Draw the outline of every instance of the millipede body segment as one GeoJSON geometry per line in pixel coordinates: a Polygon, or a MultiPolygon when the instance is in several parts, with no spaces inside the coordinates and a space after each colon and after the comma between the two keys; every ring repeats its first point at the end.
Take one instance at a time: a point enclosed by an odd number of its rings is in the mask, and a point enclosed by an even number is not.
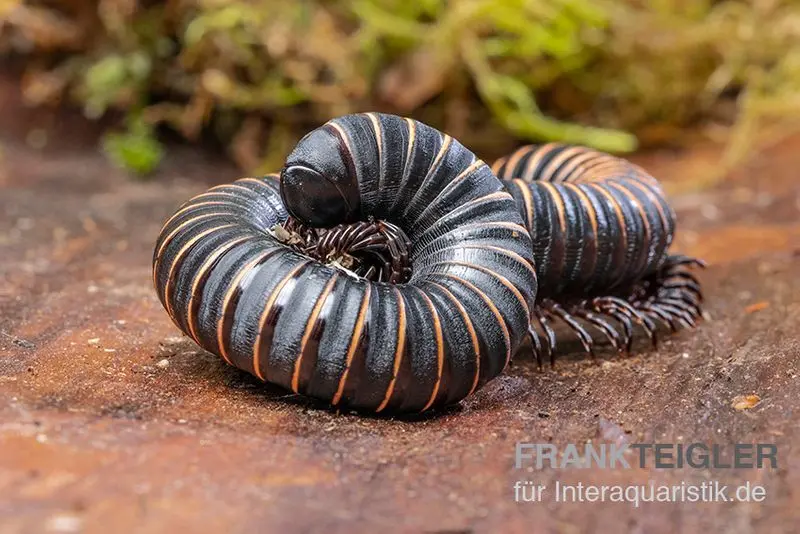
{"type": "Polygon", "coordinates": [[[154,248],[153,277],[160,300],[177,326],[205,349],[261,379],[337,405],[375,411],[418,411],[459,401],[500,373],[527,335],[537,288],[532,242],[516,203],[487,165],[452,138],[418,122],[394,116],[370,113],[336,118],[301,139],[279,175],[245,179],[215,187],[185,203],[165,224],[154,248]]]}
{"type": "Polygon", "coordinates": [[[490,168],[453,138],[414,120],[369,112],[335,119],[306,135],[290,155],[280,175],[244,179],[212,188],[188,201],[164,224],[154,251],[153,278],[160,300],[176,325],[202,347],[263,380],[341,406],[372,411],[419,411],[459,401],[499,374],[528,336],[537,360],[554,359],[557,337],[552,323],[561,321],[577,334],[585,350],[593,354],[594,340],[586,327],[593,326],[621,352],[630,351],[636,323],[642,327],[655,345],[658,322],[674,329],[693,326],[701,315],[702,291],[691,269],[702,261],[668,253],[675,231],[675,215],[656,180],[637,165],[587,148],[557,144],[523,147],[490,168]]]}
{"type": "Polygon", "coordinates": [[[556,320],[564,322],[577,334],[586,351],[592,353],[594,341],[581,323],[587,323],[597,328],[621,353],[631,349],[633,323],[640,323],[655,345],[656,322],[662,322],[675,331],[679,326],[693,327],[701,315],[702,294],[699,282],[689,269],[705,265],[699,260],[667,253],[675,232],[675,215],[656,180],[641,168],[625,160],[583,147],[553,143],[523,147],[493,164],[493,172],[502,179],[515,200],[533,241],[534,262],[538,277],[537,301],[533,310],[534,327],[530,332],[534,353],[540,363],[544,352],[553,360],[557,338],[551,324],[556,320]],[[539,338],[540,332],[546,337],[544,345],[539,338]]]}

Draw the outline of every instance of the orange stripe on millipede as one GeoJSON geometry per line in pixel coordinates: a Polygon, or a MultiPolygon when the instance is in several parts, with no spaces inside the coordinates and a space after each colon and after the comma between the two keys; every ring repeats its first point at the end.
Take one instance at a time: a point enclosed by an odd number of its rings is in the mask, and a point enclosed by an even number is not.
{"type": "Polygon", "coordinates": [[[179,216],[184,213],[193,209],[200,207],[212,205],[231,205],[231,202],[219,201],[206,201],[188,205],[187,205],[180,209],[171,216],[162,226],[162,231],[179,216]]]}
{"type": "Polygon", "coordinates": [[[513,197],[506,191],[502,190],[491,193],[485,195],[471,200],[461,205],[457,209],[461,209],[467,206],[472,206],[481,203],[485,201],[497,199],[507,199],[513,201],[513,197]]]}
{"type": "Polygon", "coordinates": [[[228,184],[222,184],[211,188],[207,190],[207,193],[213,192],[217,194],[225,193],[225,191],[217,191],[217,189],[228,188],[233,188],[238,190],[242,190],[253,194],[252,190],[242,185],[238,185],[235,183],[230,183],[228,184]]]}
{"type": "Polygon", "coordinates": [[[599,249],[598,245],[600,237],[598,231],[597,213],[590,199],[577,183],[564,182],[564,186],[569,188],[577,195],[582,206],[586,209],[589,214],[589,220],[592,228],[594,239],[594,244],[592,249],[594,253],[593,256],[591,266],[596,267],[599,253],[599,249]]]}
{"type": "Polygon", "coordinates": [[[547,181],[553,183],[557,183],[558,174],[554,171],[558,171],[559,167],[576,152],[579,152],[578,147],[568,147],[561,150],[554,158],[550,159],[540,172],[541,175],[547,177],[547,181]]]}
{"type": "Polygon", "coordinates": [[[513,259],[521,264],[536,278],[537,275],[533,266],[530,262],[523,257],[513,251],[490,245],[472,244],[467,243],[462,245],[456,245],[440,249],[439,252],[458,250],[466,248],[481,250],[487,250],[495,252],[499,254],[504,255],[513,259]]]}
{"type": "Polygon", "coordinates": [[[453,138],[445,133],[442,137],[442,144],[427,173],[426,178],[430,177],[432,170],[436,169],[440,163],[452,143],[453,138]]]}
{"type": "Polygon", "coordinates": [[[440,273],[441,275],[452,279],[466,286],[479,295],[479,297],[483,300],[494,315],[504,335],[506,350],[506,357],[504,367],[508,365],[511,357],[511,345],[510,334],[501,313],[500,312],[488,296],[476,286],[470,282],[458,276],[447,273],[440,273]]]}
{"type": "Polygon", "coordinates": [[[561,231],[566,241],[567,230],[564,201],[554,185],[549,182],[541,181],[540,184],[547,190],[549,195],[554,201],[558,216],[561,231]]]}
{"type": "Polygon", "coordinates": [[[410,161],[412,152],[414,148],[416,140],[416,122],[409,118],[405,118],[408,128],[408,135],[409,133],[406,158],[403,169],[403,175],[405,175],[409,161],[410,161]]]}
{"type": "Polygon", "coordinates": [[[650,243],[651,229],[648,217],[643,205],[639,199],[630,190],[615,182],[608,182],[608,186],[615,189],[631,200],[643,223],[645,231],[644,243],[650,243]]]}
{"type": "Polygon", "coordinates": [[[591,180],[596,182],[603,181],[613,177],[623,177],[628,174],[629,168],[624,161],[614,157],[606,155],[600,155],[591,162],[591,165],[586,166],[586,173],[591,175],[591,180]]]}
{"type": "Polygon", "coordinates": [[[537,149],[537,145],[528,145],[518,149],[507,158],[507,163],[502,177],[507,180],[520,177],[516,171],[516,167],[518,163],[524,156],[533,152],[537,149]]]}
{"type": "Polygon", "coordinates": [[[366,115],[372,123],[373,129],[375,135],[378,155],[378,161],[379,165],[378,168],[381,169],[382,167],[382,128],[379,120],[375,113],[369,112],[371,113],[366,113],[366,115]]]}
{"type": "Polygon", "coordinates": [[[480,347],[477,333],[471,320],[466,310],[456,297],[445,286],[435,282],[429,282],[430,284],[440,288],[451,301],[452,301],[462,317],[469,333],[476,359],[476,370],[474,379],[468,394],[469,395],[473,393],[477,387],[479,380],[481,367],[480,362],[480,347]]]}
{"type": "Polygon", "coordinates": [[[627,173],[625,168],[612,164],[605,164],[594,169],[593,168],[592,175],[595,182],[604,182],[614,178],[625,178],[627,173]]]}
{"type": "Polygon", "coordinates": [[[339,134],[341,139],[345,146],[348,152],[352,153],[352,149],[349,137],[345,129],[340,125],[334,120],[327,124],[336,129],[339,134]]]}
{"type": "MultiPolygon", "coordinates": [[[[153,266],[153,278],[155,279],[157,270],[160,265],[162,255],[165,249],[178,233],[187,226],[193,222],[213,217],[227,215],[227,213],[221,212],[212,212],[214,213],[209,213],[198,215],[184,221],[165,237],[158,249],[157,253],[155,255],[156,260],[153,266]]],[[[233,226],[232,224],[228,226],[233,226]]]]}
{"type": "Polygon", "coordinates": [[[447,260],[449,261],[438,262],[430,265],[457,265],[478,270],[496,279],[514,294],[525,311],[527,320],[526,323],[530,323],[530,312],[529,305],[522,294],[508,279],[493,271],[482,266],[466,262],[455,260],[447,260]]]}
{"type": "MultiPolygon", "coordinates": [[[[622,249],[624,252],[624,258],[627,258],[628,243],[627,228],[625,224],[624,216],[618,203],[614,197],[601,185],[594,183],[587,183],[587,187],[591,187],[605,197],[610,202],[620,229],[622,240],[622,249]]],[[[615,284],[618,281],[614,281],[615,284]]]]}
{"type": "Polygon", "coordinates": [[[378,165],[377,190],[382,190],[382,185],[384,176],[383,165],[383,139],[382,128],[379,120],[373,111],[365,114],[372,124],[373,130],[375,136],[378,160],[378,165]]]}
{"type": "Polygon", "coordinates": [[[524,235],[528,234],[528,230],[522,226],[515,223],[511,223],[502,221],[493,221],[489,222],[470,223],[459,227],[458,230],[470,229],[478,227],[481,228],[503,228],[523,233],[524,235]]]}
{"type": "MultiPolygon", "coordinates": [[[[441,134],[442,144],[436,156],[430,165],[422,182],[425,183],[433,174],[438,168],[441,162],[448,150],[453,139],[447,134],[441,134]]],[[[439,197],[449,188],[451,183],[456,181],[462,178],[464,171],[462,172],[442,189],[437,195],[434,200],[430,201],[428,205],[434,205],[439,197]]],[[[409,205],[413,204],[421,188],[414,194],[409,205]]]]}
{"type": "Polygon", "coordinates": [[[502,178],[499,174],[500,169],[502,168],[503,164],[505,164],[508,158],[506,157],[502,157],[498,159],[492,164],[491,169],[492,173],[501,178],[502,178]]]}
{"type": "MultiPolygon", "coordinates": [[[[487,222],[473,223],[460,226],[455,230],[462,231],[470,231],[477,228],[503,228],[512,231],[512,237],[518,237],[517,233],[521,234],[524,236],[529,236],[528,230],[525,228],[515,223],[509,223],[501,221],[494,221],[492,222],[487,222]]],[[[426,245],[426,249],[439,238],[437,237],[430,243],[426,245]]]]}
{"type": "Polygon", "coordinates": [[[401,174],[401,180],[398,186],[398,193],[393,203],[392,203],[389,211],[394,210],[398,203],[402,194],[403,189],[405,188],[408,177],[407,173],[409,164],[411,160],[412,153],[415,147],[416,135],[416,128],[415,121],[406,117],[405,120],[408,130],[408,142],[405,159],[403,163],[403,168],[401,174]]]}
{"type": "MultiPolygon", "coordinates": [[[[484,163],[480,160],[474,159],[470,165],[464,169],[441,190],[437,193],[436,197],[427,204],[430,206],[435,205],[440,197],[447,193],[454,184],[462,179],[478,167],[484,163]]],[[[426,175],[422,183],[428,180],[438,168],[443,158],[450,146],[452,139],[449,135],[444,134],[442,138],[443,142],[437,155],[432,163],[428,168],[426,175]]],[[[414,195],[409,205],[413,204],[414,199],[416,199],[417,195],[422,189],[420,188],[414,195]]]]}
{"type": "Polygon", "coordinates": [[[250,273],[251,269],[266,257],[273,253],[279,249],[269,249],[262,252],[249,262],[240,268],[238,274],[233,278],[223,299],[221,316],[217,324],[217,341],[221,356],[228,364],[232,365],[226,346],[225,339],[224,324],[228,311],[229,306],[234,294],[239,290],[239,284],[246,275],[250,273]]]}
{"type": "Polygon", "coordinates": [[[173,258],[169,266],[167,277],[164,287],[164,301],[167,312],[173,318],[173,309],[169,298],[173,277],[174,279],[176,265],[179,265],[184,255],[201,239],[215,231],[234,226],[233,224],[227,224],[210,228],[198,234],[189,240],[179,251],[173,258]]]}
{"type": "Polygon", "coordinates": [[[219,184],[209,188],[206,193],[216,192],[220,189],[227,186],[229,184],[219,184]]]}
{"type": "Polygon", "coordinates": [[[586,156],[580,158],[577,166],[569,172],[576,177],[572,181],[585,183],[598,181],[600,179],[594,173],[595,168],[607,164],[607,157],[601,153],[587,148],[586,156]]]}
{"type": "Polygon", "coordinates": [[[194,301],[199,298],[199,286],[200,282],[204,277],[206,272],[219,258],[230,250],[235,246],[251,238],[251,236],[244,236],[228,242],[224,244],[215,251],[211,253],[195,274],[192,283],[191,295],[187,307],[187,321],[191,337],[199,344],[201,344],[196,331],[193,307],[194,301]]]}
{"type": "Polygon", "coordinates": [[[580,187],[578,184],[566,182],[563,185],[576,193],[580,200],[582,205],[585,207],[590,214],[589,220],[595,237],[598,236],[597,213],[591,201],[586,194],[580,187]]]}
{"type": "Polygon", "coordinates": [[[580,174],[574,171],[579,168],[594,157],[593,152],[585,147],[573,147],[565,151],[573,155],[570,159],[563,164],[555,173],[554,179],[561,183],[568,183],[579,180],[581,178],[580,174]]]}
{"type": "Polygon", "coordinates": [[[332,405],[337,405],[341,399],[354,355],[358,348],[363,330],[368,310],[369,302],[371,295],[371,285],[367,284],[365,293],[363,297],[354,330],[349,343],[345,363],[345,368],[341,377],[335,394],[332,400],[332,405]]]}
{"type": "Polygon", "coordinates": [[[649,187],[649,186],[641,182],[632,179],[629,183],[644,193],[654,206],[658,213],[665,233],[669,231],[669,222],[665,213],[662,207],[661,200],[649,187]]]}
{"type": "MultiPolygon", "coordinates": [[[[646,267],[647,261],[650,256],[650,252],[655,250],[657,243],[656,241],[651,241],[652,230],[648,216],[643,204],[634,193],[618,181],[611,181],[607,184],[620,192],[631,201],[642,221],[645,235],[644,240],[645,246],[642,251],[645,257],[641,260],[646,267]]],[[[637,182],[631,179],[626,179],[624,184],[630,184],[637,182]]]]}
{"type": "MultiPolygon", "coordinates": [[[[467,175],[478,167],[484,164],[481,160],[474,160],[471,164],[448,183],[443,189],[439,191],[434,199],[428,202],[428,207],[434,206],[441,197],[449,192],[450,189],[467,175]]],[[[436,169],[440,162],[441,157],[445,154],[447,147],[453,139],[446,135],[444,137],[445,140],[433,163],[429,167],[423,182],[427,181],[436,169]]],[[[422,188],[419,188],[410,201],[409,206],[413,205],[416,198],[422,188]]]]}
{"type": "Polygon", "coordinates": [[[404,300],[400,291],[395,287],[393,287],[398,299],[398,311],[399,319],[397,343],[393,361],[393,375],[388,386],[383,400],[376,410],[376,412],[382,411],[386,406],[390,400],[394,389],[402,360],[404,355],[406,336],[406,313],[404,300]]]}
{"type": "Polygon", "coordinates": [[[594,151],[581,147],[580,154],[571,160],[559,171],[559,175],[563,175],[563,181],[568,182],[577,182],[584,181],[585,167],[585,163],[592,161],[596,154],[594,151]]]}
{"type": "MultiPolygon", "coordinates": [[[[451,216],[460,212],[465,209],[467,209],[483,202],[498,199],[507,199],[514,202],[513,198],[507,191],[497,191],[471,200],[458,206],[444,216],[442,217],[451,216]]],[[[429,206],[436,204],[436,199],[429,204],[429,206]]],[[[427,213],[424,210],[423,213],[427,213]]]]}
{"type": "MultiPolygon", "coordinates": [[[[479,168],[485,165],[485,162],[479,159],[475,159],[471,164],[460,172],[450,183],[452,183],[460,180],[467,176],[479,168]]],[[[451,186],[449,183],[447,187],[451,186]]]]}
{"type": "Polygon", "coordinates": [[[640,182],[645,183],[652,185],[658,185],[657,179],[645,170],[640,166],[630,162],[627,162],[630,167],[632,171],[632,175],[629,177],[640,182]]]}
{"type": "Polygon", "coordinates": [[[520,179],[513,179],[512,181],[518,186],[522,195],[527,215],[528,228],[530,232],[533,232],[535,225],[534,217],[533,202],[530,190],[528,188],[528,183],[520,179]]]}
{"type": "Polygon", "coordinates": [[[306,260],[296,266],[286,274],[271,292],[264,309],[259,319],[256,341],[253,348],[253,365],[256,376],[263,381],[267,381],[261,370],[260,354],[262,333],[270,312],[281,292],[285,286],[299,271],[310,263],[310,260],[306,260]]]}
{"type": "Polygon", "coordinates": [[[624,218],[624,215],[619,204],[612,194],[599,184],[592,183],[588,185],[603,195],[610,202],[622,234],[623,240],[623,247],[626,251],[628,242],[627,235],[627,229],[624,218]]]}
{"type": "Polygon", "coordinates": [[[292,389],[295,393],[299,393],[298,389],[299,385],[299,376],[305,347],[315,328],[320,313],[332,289],[338,278],[339,274],[335,272],[324,288],[313,308],[308,320],[304,334],[301,340],[301,344],[299,349],[298,356],[295,362],[291,381],[292,389]]]}
{"type": "MultiPolygon", "coordinates": [[[[239,183],[243,182],[252,183],[262,187],[269,187],[267,184],[267,179],[277,182],[279,182],[279,175],[275,174],[269,174],[261,178],[249,177],[239,179],[234,183],[239,183]]],[[[252,192],[254,191],[247,188],[252,192]]]]}
{"type": "Polygon", "coordinates": [[[437,379],[430,397],[428,401],[421,411],[426,411],[434,402],[439,392],[443,374],[444,362],[444,342],[440,319],[438,313],[429,297],[420,289],[418,289],[419,293],[426,302],[432,314],[433,318],[434,327],[437,351],[437,379]]]}
{"type": "MultiPolygon", "coordinates": [[[[534,181],[534,175],[539,164],[539,163],[546,154],[557,148],[561,144],[557,143],[548,143],[538,148],[538,149],[534,154],[526,163],[525,170],[521,177],[525,182],[530,182],[534,181]]],[[[547,181],[547,177],[543,176],[540,172],[537,181],[547,181]]]]}

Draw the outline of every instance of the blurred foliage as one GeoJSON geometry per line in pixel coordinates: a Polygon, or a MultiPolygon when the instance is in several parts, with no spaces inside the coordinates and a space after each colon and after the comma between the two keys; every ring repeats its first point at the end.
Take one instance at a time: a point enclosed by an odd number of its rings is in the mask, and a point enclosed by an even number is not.
{"type": "Polygon", "coordinates": [[[103,149],[110,160],[119,167],[132,171],[138,174],[145,175],[151,172],[157,167],[164,155],[164,149],[155,137],[152,125],[145,122],[139,117],[134,116],[130,118],[127,133],[108,133],[103,140],[103,149]]]}
{"type": "Polygon", "coordinates": [[[746,150],[757,131],[778,135],[791,127],[800,108],[800,5],[796,0],[263,0],[28,0],[0,0],[0,53],[24,56],[27,67],[23,80],[24,97],[30,105],[58,104],[66,97],[79,103],[92,119],[112,110],[123,110],[128,131],[109,136],[104,147],[115,162],[143,173],[155,167],[164,149],[154,138],[155,125],[167,125],[191,140],[208,131],[225,144],[236,161],[249,171],[276,169],[298,136],[335,115],[374,109],[413,116],[446,130],[485,157],[499,154],[518,141],[562,140],[624,153],[641,144],[681,143],[695,138],[693,132],[729,139],[729,161],[746,150]]]}

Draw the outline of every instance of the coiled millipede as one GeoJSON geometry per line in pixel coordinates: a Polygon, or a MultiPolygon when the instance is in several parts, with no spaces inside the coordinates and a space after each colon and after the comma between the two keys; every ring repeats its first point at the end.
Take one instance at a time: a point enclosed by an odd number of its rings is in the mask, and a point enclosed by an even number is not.
{"type": "Polygon", "coordinates": [[[153,263],[154,284],[162,303],[176,325],[202,347],[263,380],[340,406],[377,411],[418,411],[459,401],[501,372],[528,333],[537,284],[530,237],[513,198],[486,165],[454,139],[414,120],[371,113],[337,118],[305,136],[290,155],[280,176],[246,179],[215,187],[189,200],[165,223],[156,244],[153,263]]]}
{"type": "Polygon", "coordinates": [[[454,139],[412,119],[372,113],[336,118],[301,139],[281,173],[214,187],[188,201],[164,224],[154,252],[153,277],[160,300],[176,325],[205,349],[261,379],[340,406],[377,411],[418,411],[459,401],[501,372],[526,336],[540,365],[545,354],[554,362],[557,337],[552,324],[559,319],[576,333],[585,350],[593,355],[594,341],[581,322],[594,326],[621,352],[631,351],[634,323],[640,324],[655,345],[658,320],[672,329],[694,326],[702,312],[702,288],[690,268],[705,265],[698,259],[667,253],[675,232],[675,216],[656,180],[637,165],[590,149],[559,144],[524,147],[495,163],[492,170],[454,139]]]}
{"type": "Polygon", "coordinates": [[[594,326],[621,352],[630,352],[633,322],[640,324],[656,346],[656,322],[661,322],[674,331],[680,326],[693,327],[701,316],[702,294],[700,285],[690,268],[706,266],[701,260],[667,253],[675,232],[675,215],[656,180],[641,168],[625,160],[583,147],[553,143],[523,147],[494,163],[493,172],[503,180],[516,201],[533,241],[534,262],[538,277],[537,301],[532,314],[537,328],[530,331],[534,353],[540,364],[545,351],[553,362],[557,337],[551,323],[561,320],[577,334],[585,350],[593,355],[593,338],[576,318],[594,326]],[[622,327],[622,333],[606,319],[611,318],[622,327]],[[537,332],[544,332],[546,341],[542,345],[537,332]]]}

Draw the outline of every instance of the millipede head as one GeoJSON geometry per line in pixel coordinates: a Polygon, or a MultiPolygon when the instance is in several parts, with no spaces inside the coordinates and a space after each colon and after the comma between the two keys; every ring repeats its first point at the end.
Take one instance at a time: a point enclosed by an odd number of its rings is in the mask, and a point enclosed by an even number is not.
{"type": "Polygon", "coordinates": [[[355,222],[360,216],[360,201],[359,190],[352,160],[354,156],[348,143],[336,127],[328,125],[312,132],[304,137],[289,157],[280,175],[282,200],[290,214],[305,224],[318,227],[328,227],[341,223],[355,222]]]}

